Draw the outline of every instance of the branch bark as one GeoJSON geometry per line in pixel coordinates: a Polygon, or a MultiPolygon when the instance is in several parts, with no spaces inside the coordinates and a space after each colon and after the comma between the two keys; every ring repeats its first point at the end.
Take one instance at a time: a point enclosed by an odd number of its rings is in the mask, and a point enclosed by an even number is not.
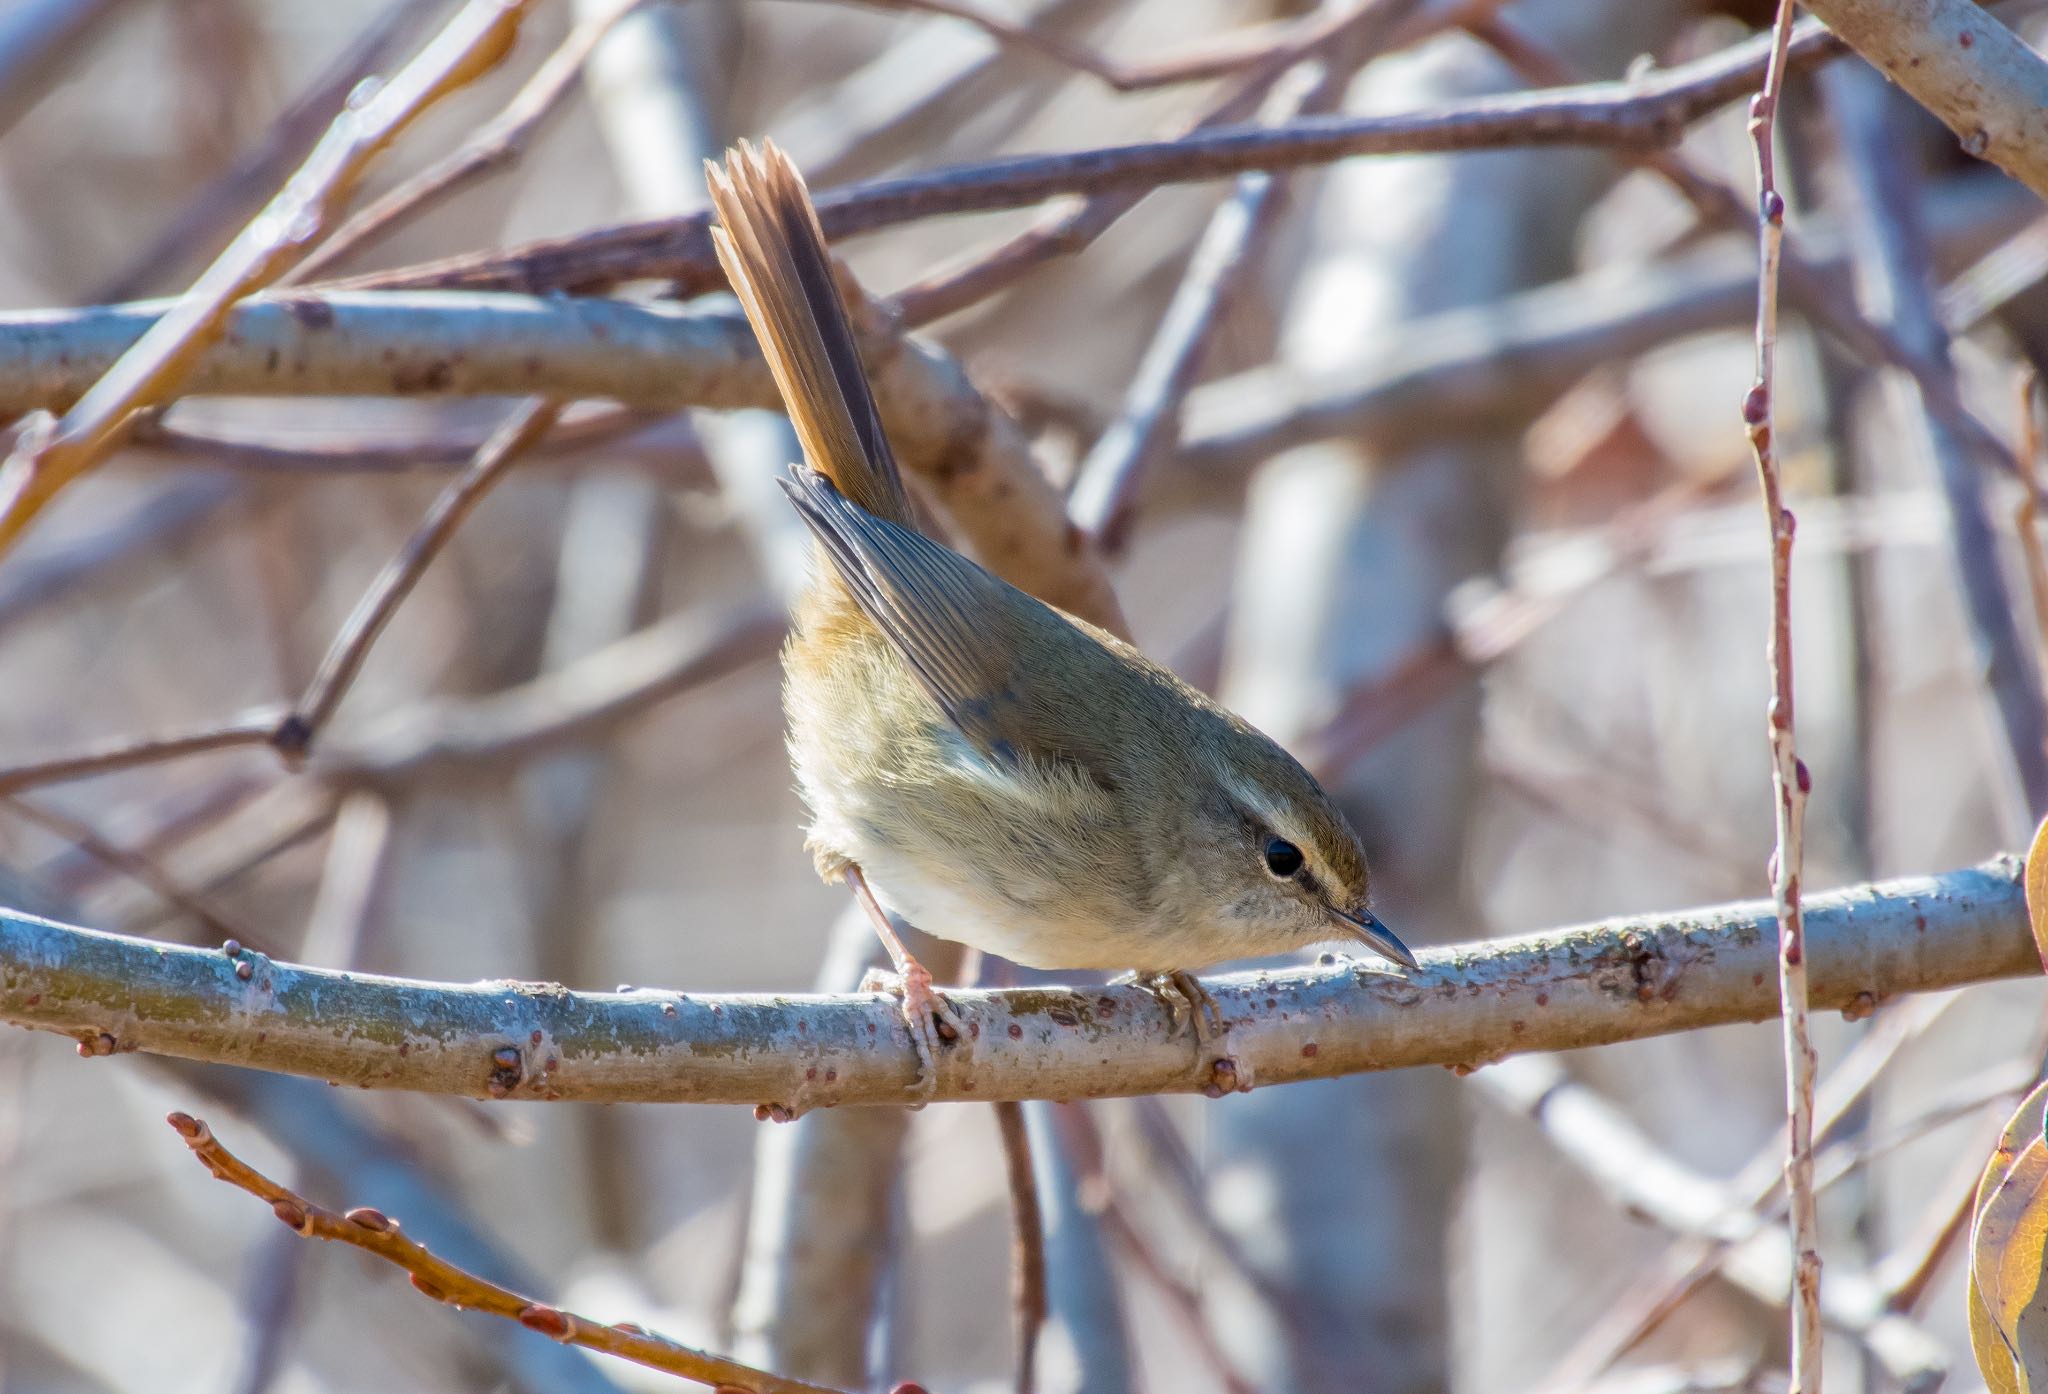
{"type": "MultiPolygon", "coordinates": [[[[353,293],[337,296],[281,296],[243,302],[228,315],[222,342],[195,364],[180,390],[194,394],[507,395],[719,408],[777,408],[780,401],[743,317],[605,300],[443,293],[409,294],[353,293]]],[[[863,347],[890,437],[902,459],[986,567],[1041,598],[1121,634],[1125,625],[1106,571],[1094,550],[1072,544],[1062,499],[1042,474],[1020,430],[978,390],[958,361],[941,349],[865,319],[863,347]]],[[[160,317],[164,302],[0,317],[0,416],[71,401],[160,317]]]]}
{"type": "MultiPolygon", "coordinates": [[[[72,1035],[88,1055],[133,1050],[298,1074],[367,1087],[534,1100],[779,1104],[791,1114],[822,1105],[903,1103],[917,1066],[894,1003],[883,995],[584,993],[542,983],[443,984],[292,966],[257,954],[172,946],[0,911],[0,1021],[72,1035]]],[[[1510,1054],[1575,1048],[1775,1016],[1776,925],[1767,903],[1748,903],[1598,924],[1423,953],[1423,969],[1405,977],[1341,959],[1312,968],[1216,976],[1207,981],[1224,1014],[1238,1087],[1431,1064],[1469,1070],[1510,1054]]],[[[1976,867],[1810,896],[1805,907],[1811,1002],[1815,1008],[1866,1010],[1878,999],[2041,972],[2025,915],[2018,858],[2002,857],[1976,867]]],[[[938,1063],[941,1100],[1050,1099],[1201,1091],[1218,1085],[1152,993],[1122,987],[948,992],[973,1033],[972,1055],[950,1048],[938,1063]]]]}
{"type": "Polygon", "coordinates": [[[1806,7],[1869,62],[1884,72],[1955,132],[1967,153],[1991,162],[2044,198],[2048,198],[2048,63],[1974,0],[1806,0],[1806,7]]]}

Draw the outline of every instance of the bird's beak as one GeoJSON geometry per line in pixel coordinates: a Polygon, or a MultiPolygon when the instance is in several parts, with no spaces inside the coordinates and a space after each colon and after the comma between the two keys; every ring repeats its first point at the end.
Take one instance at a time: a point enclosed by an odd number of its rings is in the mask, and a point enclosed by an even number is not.
{"type": "Polygon", "coordinates": [[[1360,940],[1382,956],[1409,969],[1415,969],[1420,966],[1412,952],[1381,922],[1369,911],[1362,911],[1354,915],[1332,907],[1329,912],[1352,936],[1360,940]]]}

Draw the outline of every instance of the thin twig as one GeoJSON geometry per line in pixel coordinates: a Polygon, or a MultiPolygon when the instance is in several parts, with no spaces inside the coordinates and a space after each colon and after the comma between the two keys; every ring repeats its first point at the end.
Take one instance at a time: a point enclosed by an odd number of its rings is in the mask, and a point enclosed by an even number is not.
{"type": "MultiPolygon", "coordinates": [[[[479,697],[428,699],[393,712],[343,746],[323,749],[313,771],[335,786],[382,785],[523,760],[575,740],[591,740],[662,701],[772,656],[787,627],[779,609],[748,608],[729,615],[679,614],[657,622],[524,684],[479,697]]],[[[280,708],[263,710],[237,722],[176,735],[130,739],[57,758],[0,769],[0,797],[40,786],[112,773],[189,755],[276,742],[289,713],[280,708]]]]}
{"type": "Polygon", "coordinates": [[[2048,723],[2036,660],[2029,653],[2008,579],[1998,559],[1999,528],[1986,497],[1984,462],[2013,468],[2011,452],[1995,437],[1988,449],[1974,437],[1959,402],[1951,345],[1935,304],[1918,184],[1907,153],[1910,108],[1880,75],[1858,65],[1832,71],[1825,89],[1837,119],[1837,142],[1854,197],[1852,225],[1858,298],[1921,371],[1913,373],[1914,393],[1893,382],[1889,405],[1898,436],[1941,484],[1948,516],[1949,552],[1970,634],[2007,753],[1995,788],[2021,800],[2010,825],[2030,827],[2048,806],[2048,723]]]}
{"type": "Polygon", "coordinates": [[[1147,1095],[1133,1100],[1140,1154],[1132,1163],[1140,1175],[1163,1182],[1204,1244],[1266,1303],[1292,1336],[1301,1334],[1312,1319],[1296,1296],[1253,1260],[1240,1236],[1220,1223],[1204,1191],[1200,1171],[1161,1097],[1147,1095]]]}
{"type": "MultiPolygon", "coordinates": [[[[1402,115],[1310,118],[1268,127],[1231,127],[1163,141],[1006,158],[822,191],[815,200],[825,233],[834,240],[928,217],[1028,207],[1056,196],[1230,178],[1250,172],[1306,167],[1357,156],[1567,145],[1622,149],[1658,148],[1676,140],[1691,123],[1755,87],[1769,53],[1769,42],[1750,41],[1660,74],[1547,91],[1489,97],[1402,115]]],[[[681,294],[700,294],[725,284],[708,240],[708,213],[628,224],[349,279],[348,288],[435,288],[587,291],[641,278],[673,281],[681,294]]],[[[1789,60],[1802,69],[1837,55],[1843,49],[1823,28],[1802,25],[1789,60]]]]}
{"type": "Polygon", "coordinates": [[[1196,50],[1186,57],[1135,66],[1127,65],[1088,46],[1032,24],[1020,22],[992,12],[968,0],[832,0],[881,10],[921,13],[959,20],[980,30],[1002,48],[1031,53],[1082,74],[1096,78],[1115,91],[1126,92],[1215,76],[1257,56],[1259,49],[1212,47],[1196,50]]]}
{"type": "MultiPolygon", "coordinates": [[[[1120,188],[1087,196],[1078,206],[1055,207],[1029,227],[991,248],[976,253],[962,264],[944,267],[898,292],[888,301],[892,312],[906,327],[920,327],[987,299],[1022,279],[1029,271],[1052,260],[1078,255],[1143,200],[1150,190],[1120,188]]],[[[1251,73],[1197,117],[1180,135],[1225,127],[1248,117],[1284,68],[1251,73]]]]}
{"type": "MultiPolygon", "coordinates": [[[[231,815],[270,782],[246,772],[233,772],[222,778],[192,782],[119,808],[100,825],[104,835],[144,856],[159,858],[173,851],[186,837],[198,835],[231,815]]],[[[68,852],[36,864],[32,874],[54,895],[74,902],[105,881],[107,869],[88,855],[68,852]]]]}
{"type": "Polygon", "coordinates": [[[1044,1226],[1022,1104],[1003,1100],[994,1105],[1001,1140],[1012,1210],[1011,1276],[1013,1301],[1013,1339],[1015,1355],[1014,1394],[1035,1394],[1038,1339],[1047,1316],[1046,1259],[1044,1226]]]}
{"type": "MultiPolygon", "coordinates": [[[[346,431],[274,433],[220,425],[157,421],[138,424],[127,445],[127,458],[155,456],[181,465],[201,462],[221,470],[286,476],[445,474],[467,467],[490,432],[460,426],[420,433],[346,431]]],[[[688,431],[687,422],[675,415],[623,406],[584,404],[566,413],[546,438],[527,453],[529,459],[580,472],[587,465],[613,468],[620,454],[636,448],[640,434],[659,438],[654,448],[664,456],[677,456],[668,477],[688,481],[693,463],[688,452],[663,447],[662,433],[688,431]]],[[[213,480],[216,490],[232,487],[230,479],[213,480]]]]}
{"type": "MultiPolygon", "coordinates": [[[[282,855],[323,834],[335,819],[338,802],[332,790],[312,781],[289,779],[277,782],[224,817],[191,831],[176,845],[155,855],[168,873],[202,894],[217,894],[282,855]]],[[[94,918],[137,934],[154,932],[172,917],[155,899],[144,901],[115,884],[94,897],[94,918]]]]}
{"type": "Polygon", "coordinates": [[[958,19],[983,31],[1000,46],[1031,52],[1100,81],[1122,94],[1232,75],[1255,65],[1289,64],[1323,41],[1335,22],[1349,21],[1351,14],[1341,10],[1335,15],[1319,10],[1300,17],[1269,22],[1192,43],[1178,53],[1130,64],[1036,25],[1020,23],[963,0],[834,0],[882,9],[916,11],[958,19]]]}
{"type": "Polygon", "coordinates": [[[1785,56],[1795,11],[1793,0],[1779,0],[1771,58],[1761,90],[1751,105],[1750,131],[1757,167],[1759,260],[1755,382],[1742,403],[1771,539],[1771,615],[1766,648],[1772,685],[1767,727],[1772,757],[1776,842],[1771,869],[1778,924],[1778,964],[1786,1075],[1787,1147],[1785,1171],[1794,1255],[1790,1356],[1792,1394],[1821,1394],[1820,1235],[1813,1183],[1813,1096],[1816,1059],[1809,1040],[1807,945],[1801,893],[1804,806],[1810,787],[1810,774],[1796,755],[1790,585],[1795,519],[1784,503],[1774,437],[1778,273],[1784,234],[1784,200],[1777,190],[1773,138],[1786,75],[1785,56]]]}
{"type": "Polygon", "coordinates": [[[1602,530],[1607,547],[1598,565],[1587,567],[1567,582],[1544,590],[1502,587],[1448,619],[1445,628],[1389,663],[1376,678],[1346,691],[1322,724],[1300,742],[1301,754],[1310,767],[1331,775],[1348,768],[1430,706],[1507,655],[1600,581],[1644,561],[1690,506],[1720,481],[1710,477],[1684,480],[1617,514],[1602,530]]]}
{"type": "Polygon", "coordinates": [[[1957,1158],[1944,1185],[1936,1187],[1926,1213],[1930,1218],[1915,1228],[1915,1237],[1878,1265],[1880,1280],[1885,1282],[1889,1310],[1910,1314],[1920,1307],[1937,1277],[1956,1250],[1957,1242],[1969,1234],[1988,1145],[1969,1148],[1957,1158]]]}
{"type": "MultiPolygon", "coordinates": [[[[1659,1148],[1626,1114],[1589,1085],[1573,1079],[1553,1056],[1524,1056],[1481,1074],[1476,1081],[1484,1093],[1533,1121],[1554,1146],[1618,1206],[1672,1230],[1712,1240],[1729,1251],[1715,1271],[1738,1288],[1765,1302],[1799,1302],[1783,1225],[1752,1210],[1730,1204],[1730,1190],[1659,1148]]],[[[1928,1389],[1928,1375],[1946,1370],[1946,1354],[1940,1343],[1906,1319],[1887,1311],[1870,1274],[1848,1270],[1834,1275],[1824,1311],[1829,1327],[1855,1337],[1905,1389],[1928,1389]]]]}
{"type": "Polygon", "coordinates": [[[303,694],[279,723],[271,741],[288,761],[301,760],[355,679],[375,642],[432,562],[468,515],[525,449],[547,433],[561,410],[559,402],[537,397],[520,406],[481,447],[464,473],[445,488],[397,556],[384,568],[337,635],[303,694]]]}
{"type": "Polygon", "coordinates": [[[2025,486],[2015,507],[2015,523],[2028,578],[2036,627],[2035,661],[2041,672],[2043,689],[2048,689],[2048,561],[2039,532],[2037,497],[2041,488],[2040,470],[2041,438],[2036,405],[2039,383],[2038,372],[2029,366],[2020,377],[2018,399],[2021,444],[2016,457],[2025,486]]]}
{"type": "MultiPolygon", "coordinates": [[[[1780,247],[1780,276],[1788,303],[1864,362],[1887,365],[1908,375],[1921,392],[1930,413],[1959,438],[1960,445],[2002,468],[2008,465],[2003,441],[1963,402],[1938,333],[1938,322],[1925,285],[1913,286],[1916,325],[1892,323],[1865,314],[1851,291],[1795,247],[1780,247]]],[[[1735,189],[1674,148],[1622,152],[1623,158],[1660,176],[1694,207],[1704,225],[1747,233],[1755,215],[1735,189]]],[[[1498,17],[1487,17],[1466,27],[1540,82],[1558,85],[1582,80],[1569,64],[1527,39],[1498,17]]],[[[1906,210],[1886,208],[1879,215],[1891,225],[1906,226],[1906,210]]],[[[1983,614],[2002,613],[2004,608],[1988,600],[1971,611],[1983,629],[1983,614]]],[[[1911,241],[1917,261],[1927,259],[1919,236],[1888,238],[1894,244],[1911,241]]],[[[1858,163],[1853,141],[1846,141],[1851,167],[1858,163]]],[[[1978,579],[1965,577],[1974,600],[1978,579]]],[[[1898,143],[1887,138],[1888,152],[1898,143]]],[[[1997,651],[1996,634],[1988,642],[1997,651]]]]}
{"type": "Polygon", "coordinates": [[[203,1121],[175,1111],[166,1119],[214,1176],[270,1204],[276,1218],[301,1236],[341,1242],[376,1255],[406,1272],[414,1288],[437,1302],[510,1320],[565,1344],[577,1345],[721,1390],[739,1390],[757,1394],[835,1394],[822,1386],[778,1376],[682,1345],[631,1323],[605,1325],[521,1295],[441,1259],[404,1234],[398,1222],[371,1208],[359,1207],[340,1215],[321,1207],[254,1170],[218,1142],[203,1121]]]}
{"type": "Polygon", "coordinates": [[[332,784],[355,785],[450,777],[466,769],[493,768],[530,759],[573,742],[602,739],[612,728],[669,698],[733,674],[774,655],[787,629],[784,612],[764,605],[726,614],[688,610],[649,625],[522,684],[474,698],[432,698],[393,713],[344,743],[324,746],[312,769],[332,784]]]}
{"type": "Polygon", "coordinates": [[[61,419],[24,433],[0,470],[0,553],[6,550],[57,492],[94,467],[120,439],[136,410],[168,401],[220,332],[232,304],[271,283],[299,261],[341,208],[370,164],[425,110],[496,66],[510,49],[532,0],[472,0],[400,74],[364,102],[343,112],[283,189],[181,297],[61,419]]]}
{"type": "Polygon", "coordinates": [[[1102,1137],[1087,1106],[1074,1104],[1060,1106],[1055,1115],[1060,1137],[1077,1172],[1076,1193],[1092,1211],[1102,1229],[1120,1251],[1161,1292],[1189,1338],[1229,1394],[1256,1394],[1256,1388],[1225,1351],[1204,1311],[1201,1292],[1177,1275],[1121,1204],[1108,1171],[1102,1137]]]}
{"type": "Polygon", "coordinates": [[[196,254],[215,250],[224,229],[246,218],[305,157],[309,148],[357,86],[372,74],[405,42],[434,6],[429,0],[394,0],[271,126],[258,146],[241,156],[226,172],[199,191],[145,249],[87,299],[97,302],[125,300],[149,292],[196,254]]]}
{"type": "Polygon", "coordinates": [[[1977,328],[1995,312],[2048,275],[2048,215],[2032,221],[1985,252],[1943,286],[1938,295],[1938,318],[1952,334],[1963,334],[1977,328]]]}
{"type": "Polygon", "coordinates": [[[260,948],[266,947],[265,941],[247,934],[223,917],[198,894],[163,869],[152,857],[117,845],[98,834],[90,825],[48,808],[11,797],[0,800],[0,807],[64,840],[80,851],[145,887],[158,899],[200,922],[217,940],[248,942],[260,948]]]}
{"type": "MultiPolygon", "coordinates": [[[[1088,196],[1076,207],[1055,209],[1031,227],[959,266],[946,268],[898,292],[891,303],[905,325],[920,326],[984,300],[1011,285],[1040,264],[1081,253],[1146,198],[1150,188],[1117,188],[1088,196]]],[[[1244,70],[1234,82],[1176,135],[1180,139],[1246,122],[1294,64],[1319,52],[1345,53],[1347,74],[1379,50],[1414,6],[1411,0],[1369,0],[1353,9],[1334,8],[1315,16],[1316,28],[1297,43],[1279,48],[1244,70]]],[[[1274,175],[1262,172],[1240,176],[1241,182],[1268,183],[1274,175]]],[[[1337,85],[1327,69],[1316,85],[1325,91],[1337,85]]],[[[1308,114],[1312,105],[1305,101],[1294,115],[1308,114]]]]}
{"type": "Polygon", "coordinates": [[[263,708],[225,723],[212,724],[197,730],[168,735],[127,738],[73,754],[0,768],[0,796],[15,794],[27,789],[102,775],[199,754],[270,743],[284,713],[278,708],[263,708]]]}
{"type": "MultiPolygon", "coordinates": [[[[1077,468],[1068,502],[1068,517],[1090,538],[1111,550],[1121,545],[1122,524],[1142,472],[1169,446],[1178,427],[1180,403],[1196,377],[1207,342],[1245,275],[1255,267],[1285,199],[1286,185],[1277,175],[1257,173],[1240,176],[1227,200],[1210,217],[1180,283],[1134,373],[1120,411],[1077,468]]],[[[1334,29],[1313,84],[1300,92],[1289,116],[1322,114],[1336,105],[1359,66],[1374,56],[1383,37],[1416,7],[1407,0],[1381,0],[1360,7],[1349,23],[1334,29]]]]}
{"type": "Polygon", "coordinates": [[[537,397],[517,410],[477,449],[467,469],[444,489],[403,547],[378,576],[336,636],[304,693],[288,710],[264,709],[237,720],[189,733],[124,740],[99,749],[0,770],[0,795],[39,785],[82,778],[201,753],[268,743],[289,763],[301,761],[362,668],[372,646],[456,530],[523,451],[545,435],[559,416],[560,405],[537,397]]]}
{"type": "Polygon", "coordinates": [[[461,147],[411,176],[348,219],[285,279],[300,283],[383,240],[430,209],[517,160],[571,89],[591,52],[618,21],[641,6],[646,0],[621,0],[609,10],[578,22],[497,115],[475,129],[461,147]]]}

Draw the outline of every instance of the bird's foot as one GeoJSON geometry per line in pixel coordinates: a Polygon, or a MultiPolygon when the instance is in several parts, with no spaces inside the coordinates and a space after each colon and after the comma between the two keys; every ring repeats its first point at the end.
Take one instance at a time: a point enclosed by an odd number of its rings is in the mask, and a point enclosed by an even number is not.
{"type": "Polygon", "coordinates": [[[906,955],[901,972],[871,967],[863,977],[859,989],[864,992],[883,992],[900,998],[900,1010],[917,1057],[918,1071],[913,1087],[917,1108],[931,1101],[937,1090],[937,1055],[940,1041],[951,1042],[966,1038],[959,1017],[934,989],[932,974],[915,959],[906,955]]]}
{"type": "Polygon", "coordinates": [[[886,991],[902,998],[902,1012],[919,1065],[913,1088],[917,1108],[931,1101],[937,1090],[937,1054],[939,1041],[965,1041],[969,1037],[955,1011],[933,990],[933,975],[908,951],[857,863],[843,862],[839,871],[873,925],[894,966],[893,972],[873,968],[862,978],[862,991],[886,991]]]}
{"type": "Polygon", "coordinates": [[[1133,972],[1114,981],[1135,983],[1154,995],[1168,1010],[1172,1034],[1177,1035],[1184,1029],[1191,1029],[1199,1052],[1227,1031],[1219,1005],[1193,973],[1186,970],[1175,970],[1167,972],[1133,972]]]}

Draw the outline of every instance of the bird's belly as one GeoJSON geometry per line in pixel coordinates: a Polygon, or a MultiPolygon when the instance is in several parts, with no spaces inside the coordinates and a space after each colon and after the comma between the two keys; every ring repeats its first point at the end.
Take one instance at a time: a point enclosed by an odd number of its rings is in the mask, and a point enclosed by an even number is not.
{"type": "Polygon", "coordinates": [[[1010,895],[996,894],[975,881],[929,876],[921,867],[884,848],[872,848],[859,864],[882,905],[927,934],[962,943],[1028,967],[1059,970],[1080,969],[1159,971],[1196,968],[1262,951],[1264,946],[1241,945],[1210,923],[1180,921],[1162,924],[1130,907],[1100,906],[1095,913],[1076,913],[1070,886],[1015,887],[1010,895]],[[1051,913],[1049,906],[1069,907],[1066,913],[1051,913]]]}
{"type": "Polygon", "coordinates": [[[1125,820],[1113,809],[1088,807],[1089,792],[1062,788],[1056,771],[1028,776],[989,765],[942,730],[917,743],[871,710],[863,722],[850,713],[823,736],[817,723],[792,721],[794,766],[812,816],[809,839],[827,867],[838,859],[855,863],[884,906],[927,934],[972,946],[1023,965],[1049,969],[1191,969],[1270,948],[1245,944],[1207,917],[1162,914],[1153,887],[1142,882],[1125,820]]]}
{"type": "Polygon", "coordinates": [[[1048,919],[996,897],[978,894],[967,888],[929,880],[882,857],[869,875],[872,888],[886,907],[925,933],[963,943],[1020,964],[1038,968],[1125,967],[1130,961],[1119,954],[1115,941],[1122,936],[1109,926],[1048,919]]]}

